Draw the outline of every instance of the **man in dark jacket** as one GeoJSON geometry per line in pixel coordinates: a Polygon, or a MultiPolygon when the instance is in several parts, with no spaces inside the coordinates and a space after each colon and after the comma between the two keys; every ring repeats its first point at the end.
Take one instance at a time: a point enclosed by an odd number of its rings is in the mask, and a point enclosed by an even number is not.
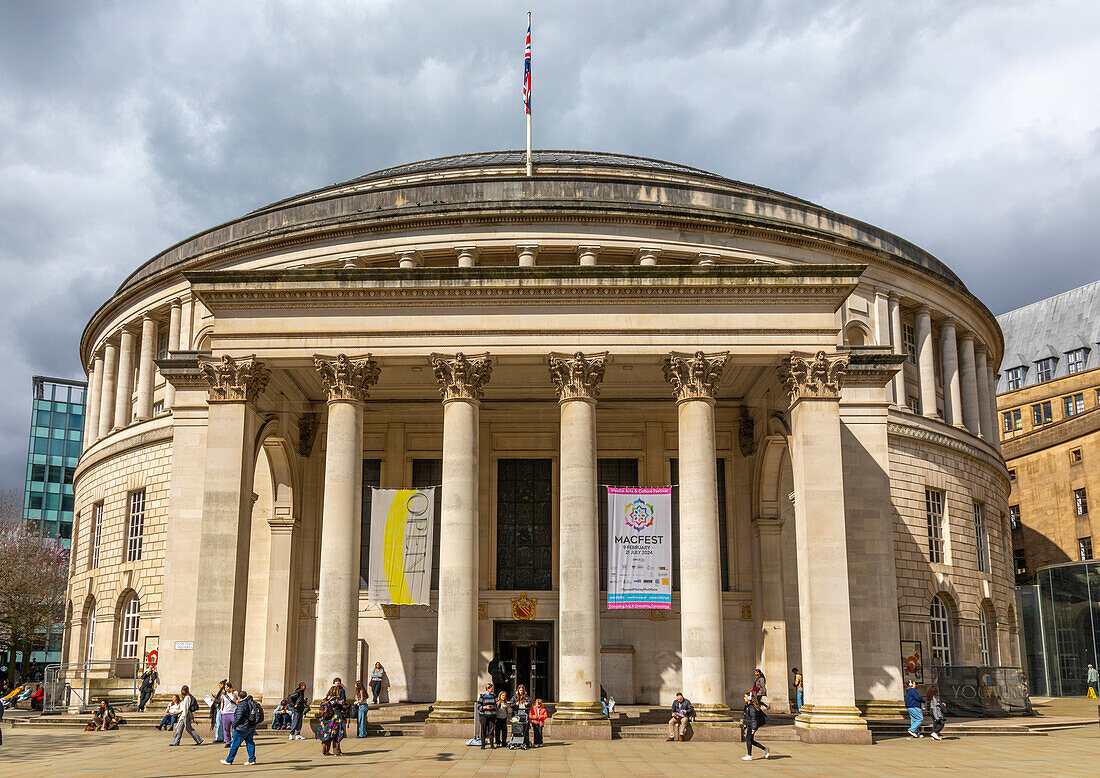
{"type": "Polygon", "coordinates": [[[288,699],[288,704],[291,714],[291,726],[288,740],[304,740],[301,731],[305,712],[308,707],[308,701],[306,693],[306,685],[304,682],[299,684],[298,688],[292,693],[288,699]]]}
{"type": "Polygon", "coordinates": [[[239,694],[239,698],[234,714],[232,740],[229,753],[221,763],[228,765],[233,763],[234,758],[242,742],[246,745],[249,766],[256,764],[254,737],[255,733],[255,725],[252,720],[252,708],[256,705],[251,696],[242,690],[239,694]]]}
{"type": "Polygon", "coordinates": [[[497,652],[490,662],[488,669],[492,682],[497,693],[503,691],[511,695],[508,682],[509,674],[507,663],[506,664],[497,652]]]}
{"type": "Polygon", "coordinates": [[[683,741],[692,717],[694,717],[695,711],[690,701],[685,698],[682,692],[678,692],[671,708],[671,717],[669,721],[669,736],[666,741],[683,741]]]}
{"type": "Polygon", "coordinates": [[[140,699],[138,707],[138,712],[144,712],[146,706],[153,695],[156,687],[159,681],[159,677],[154,666],[149,666],[141,676],[140,693],[140,699]]]}
{"type": "Polygon", "coordinates": [[[496,711],[494,685],[490,683],[485,686],[485,691],[479,697],[476,704],[476,709],[482,750],[487,744],[494,748],[493,740],[496,711]]]}

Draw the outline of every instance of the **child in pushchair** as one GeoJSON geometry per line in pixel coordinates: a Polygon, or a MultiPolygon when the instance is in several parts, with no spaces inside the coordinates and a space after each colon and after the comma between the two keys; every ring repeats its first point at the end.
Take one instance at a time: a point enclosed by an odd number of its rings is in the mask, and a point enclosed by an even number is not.
{"type": "Polygon", "coordinates": [[[523,750],[527,749],[526,735],[529,719],[527,712],[521,709],[516,712],[510,719],[510,737],[508,743],[509,750],[518,748],[523,750]]]}

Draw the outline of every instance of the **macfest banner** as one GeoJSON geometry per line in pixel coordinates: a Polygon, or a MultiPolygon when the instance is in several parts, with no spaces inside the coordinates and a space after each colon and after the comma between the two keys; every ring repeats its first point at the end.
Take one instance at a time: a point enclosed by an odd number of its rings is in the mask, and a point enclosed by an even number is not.
{"type": "Polygon", "coordinates": [[[671,610],[671,547],[672,517],[671,488],[630,488],[608,487],[608,579],[607,583],[608,609],[638,609],[671,610]]]}
{"type": "Polygon", "coordinates": [[[419,489],[390,489],[372,488],[370,526],[368,600],[371,604],[429,605],[431,580],[435,493],[435,487],[419,489]]]}

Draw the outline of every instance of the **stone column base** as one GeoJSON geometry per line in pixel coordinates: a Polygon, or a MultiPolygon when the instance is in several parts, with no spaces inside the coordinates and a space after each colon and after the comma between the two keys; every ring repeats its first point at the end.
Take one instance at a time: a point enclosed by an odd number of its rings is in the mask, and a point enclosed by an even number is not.
{"type": "Polygon", "coordinates": [[[474,709],[475,701],[435,701],[424,725],[423,736],[430,738],[469,738],[475,735],[475,722],[474,709]]]}
{"type": "Polygon", "coordinates": [[[866,717],[885,718],[895,718],[907,716],[907,712],[902,700],[856,700],[856,704],[862,715],[866,717]]]}
{"type": "Polygon", "coordinates": [[[565,740],[610,740],[612,735],[611,720],[604,714],[601,703],[583,703],[561,702],[556,705],[554,714],[548,723],[550,735],[556,739],[565,740]]]}
{"type": "Polygon", "coordinates": [[[699,704],[694,704],[695,716],[694,724],[722,724],[732,722],[734,719],[730,709],[726,704],[699,704]]]}
{"type": "Polygon", "coordinates": [[[801,741],[809,743],[824,743],[866,745],[872,744],[872,735],[857,707],[812,705],[806,704],[795,720],[795,727],[801,741]]]}

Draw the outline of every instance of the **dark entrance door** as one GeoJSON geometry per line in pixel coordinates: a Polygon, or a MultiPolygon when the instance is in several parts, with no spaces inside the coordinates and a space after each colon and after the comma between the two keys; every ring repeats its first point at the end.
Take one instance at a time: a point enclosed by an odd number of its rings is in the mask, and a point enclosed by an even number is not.
{"type": "Polygon", "coordinates": [[[553,684],[551,660],[552,652],[553,622],[494,622],[494,646],[497,655],[504,661],[509,675],[507,689],[509,696],[513,696],[518,685],[523,685],[532,699],[540,698],[545,702],[551,699],[550,694],[553,684]]]}

